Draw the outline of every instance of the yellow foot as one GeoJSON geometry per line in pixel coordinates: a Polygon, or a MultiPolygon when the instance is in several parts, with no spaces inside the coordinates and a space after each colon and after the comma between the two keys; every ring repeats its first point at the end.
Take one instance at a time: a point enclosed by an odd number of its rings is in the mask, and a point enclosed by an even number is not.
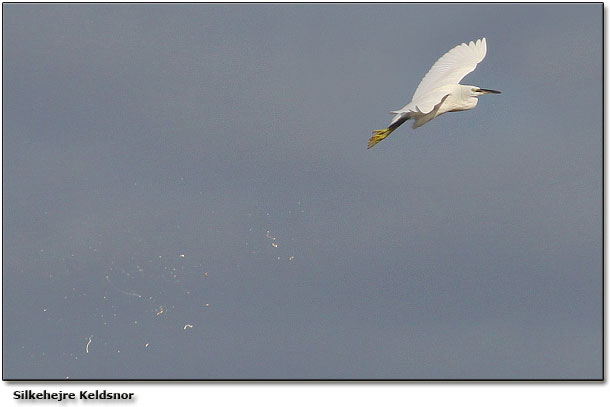
{"type": "Polygon", "coordinates": [[[394,130],[387,128],[385,129],[379,130],[375,130],[373,131],[373,135],[369,140],[367,149],[371,148],[384,139],[394,130]]]}

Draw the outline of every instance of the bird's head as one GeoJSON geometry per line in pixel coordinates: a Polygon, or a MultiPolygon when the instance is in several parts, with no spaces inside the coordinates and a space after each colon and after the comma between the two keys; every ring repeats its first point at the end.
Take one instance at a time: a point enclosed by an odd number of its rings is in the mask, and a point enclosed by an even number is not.
{"type": "Polygon", "coordinates": [[[484,94],[500,94],[501,92],[496,90],[486,89],[480,88],[475,86],[471,86],[470,88],[471,96],[477,97],[484,94]]]}

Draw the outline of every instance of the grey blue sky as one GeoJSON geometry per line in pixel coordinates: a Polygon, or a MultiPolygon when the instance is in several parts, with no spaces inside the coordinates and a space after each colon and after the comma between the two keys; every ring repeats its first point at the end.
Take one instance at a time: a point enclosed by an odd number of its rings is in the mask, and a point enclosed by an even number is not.
{"type": "Polygon", "coordinates": [[[602,5],[483,5],[479,4],[309,5],[167,5],[3,4],[3,379],[600,379],[602,371],[602,5]],[[414,131],[406,124],[372,150],[365,149],[372,130],[388,125],[390,111],[406,105],[429,66],[455,45],[486,36],[488,57],[463,82],[502,91],[500,96],[484,96],[473,111],[447,114],[414,131]]]}

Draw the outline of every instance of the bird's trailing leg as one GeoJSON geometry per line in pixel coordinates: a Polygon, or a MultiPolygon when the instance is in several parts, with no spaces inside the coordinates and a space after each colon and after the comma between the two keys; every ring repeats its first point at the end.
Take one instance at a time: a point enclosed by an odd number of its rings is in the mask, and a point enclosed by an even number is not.
{"type": "Polygon", "coordinates": [[[387,128],[379,130],[374,130],[373,135],[369,140],[367,149],[371,148],[391,134],[393,131],[410,118],[405,115],[397,120],[393,123],[387,128]]]}
{"type": "Polygon", "coordinates": [[[371,148],[384,139],[392,133],[394,129],[390,127],[389,127],[385,129],[375,130],[373,131],[373,135],[369,140],[367,149],[371,148]]]}

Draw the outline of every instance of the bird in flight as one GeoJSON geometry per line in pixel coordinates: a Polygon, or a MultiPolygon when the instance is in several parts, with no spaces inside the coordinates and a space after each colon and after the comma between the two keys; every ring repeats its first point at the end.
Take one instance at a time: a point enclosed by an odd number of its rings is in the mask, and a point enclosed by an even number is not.
{"type": "Polygon", "coordinates": [[[478,96],[485,94],[499,94],[499,91],[486,89],[471,85],[458,84],[466,75],[475,70],[476,66],[486,57],[486,39],[483,38],[469,44],[463,43],[455,47],[438,59],[419,84],[413,96],[412,101],[401,109],[389,113],[396,114],[387,128],[373,131],[373,135],[368,141],[368,150],[384,139],[405,122],[410,119],[414,119],[413,128],[418,128],[438,116],[447,112],[470,110],[478,104],[478,96]]]}

